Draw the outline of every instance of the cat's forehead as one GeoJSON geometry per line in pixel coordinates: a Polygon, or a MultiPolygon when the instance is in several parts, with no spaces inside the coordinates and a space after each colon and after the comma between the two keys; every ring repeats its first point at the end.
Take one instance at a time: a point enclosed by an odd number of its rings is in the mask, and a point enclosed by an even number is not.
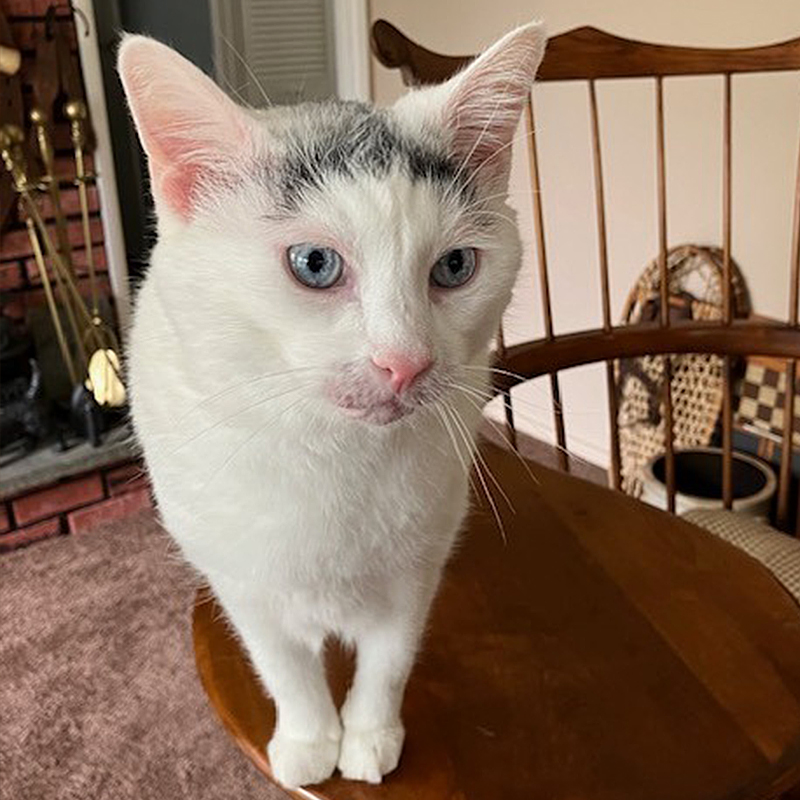
{"type": "Polygon", "coordinates": [[[282,204],[287,210],[296,210],[304,194],[309,191],[324,189],[331,178],[357,178],[363,175],[382,179],[394,170],[403,173],[413,182],[426,181],[445,190],[462,190],[466,183],[459,174],[459,165],[448,151],[446,137],[433,126],[408,126],[389,109],[379,109],[359,102],[329,101],[322,103],[306,103],[288,108],[276,109],[263,117],[268,135],[275,136],[280,143],[280,152],[271,170],[274,183],[282,204]]]}

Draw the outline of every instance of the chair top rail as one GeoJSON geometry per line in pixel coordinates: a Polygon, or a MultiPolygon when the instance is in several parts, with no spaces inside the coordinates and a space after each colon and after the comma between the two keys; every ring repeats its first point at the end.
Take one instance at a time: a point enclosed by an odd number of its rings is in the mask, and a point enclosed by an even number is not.
{"type": "Polygon", "coordinates": [[[558,335],[553,339],[541,339],[508,346],[501,364],[503,371],[494,373],[494,385],[499,390],[506,390],[527,380],[556,371],[619,358],[633,358],[648,355],[694,353],[737,356],[769,356],[788,359],[800,359],[800,330],[781,322],[757,322],[734,320],[729,326],[718,322],[676,322],[668,328],[662,328],[656,323],[613,328],[609,331],[594,329],[558,335]]]}
{"type": "MultiPolygon", "coordinates": [[[[537,75],[537,81],[625,78],[780,71],[800,69],[800,37],[771,45],[742,48],[717,48],[687,47],[653,44],[616,36],[590,26],[583,26],[550,38],[544,58],[537,75]]],[[[442,82],[456,73],[475,57],[470,55],[450,56],[439,54],[422,47],[385,20],[377,20],[373,26],[371,37],[373,51],[380,62],[388,68],[399,68],[407,85],[422,85],[442,82]]]]}

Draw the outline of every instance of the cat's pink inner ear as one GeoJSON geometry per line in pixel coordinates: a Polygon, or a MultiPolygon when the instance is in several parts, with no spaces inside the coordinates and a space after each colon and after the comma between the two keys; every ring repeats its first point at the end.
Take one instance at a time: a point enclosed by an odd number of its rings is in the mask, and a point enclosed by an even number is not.
{"type": "Polygon", "coordinates": [[[451,80],[452,88],[445,107],[445,121],[451,132],[453,149],[468,172],[479,171],[480,179],[506,178],[510,164],[512,140],[545,50],[546,38],[544,27],[541,23],[532,23],[512,31],[482,54],[461,73],[451,80]]]}
{"type": "Polygon", "coordinates": [[[144,36],[127,36],[120,47],[118,64],[120,75],[140,138],[147,155],[153,193],[159,208],[165,206],[183,218],[189,218],[196,206],[203,180],[228,178],[252,150],[250,122],[245,112],[232,101],[200,70],[169,47],[144,36]]]}

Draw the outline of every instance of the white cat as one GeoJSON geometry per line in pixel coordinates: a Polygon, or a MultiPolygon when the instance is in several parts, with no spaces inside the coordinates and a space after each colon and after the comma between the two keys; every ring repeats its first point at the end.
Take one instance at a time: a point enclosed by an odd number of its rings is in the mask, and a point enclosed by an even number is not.
{"type": "Polygon", "coordinates": [[[133,415],[165,526],[220,599],[278,709],[278,724],[267,750],[274,776],[288,788],[321,781],[338,767],[345,777],[377,782],[397,765],[404,737],[400,705],[432,599],[468,506],[467,470],[488,382],[488,352],[520,267],[521,247],[513,212],[506,204],[512,139],[546,43],[542,25],[531,24],[513,31],[444,85],[410,92],[389,109],[334,102],[257,111],[239,107],[197,69],[168,47],[142,36],[127,36],[119,53],[119,71],[148,160],[160,236],[137,301],[129,357],[133,415]],[[357,674],[340,714],[332,703],[321,660],[323,640],[332,633],[357,647],[357,674]]]}

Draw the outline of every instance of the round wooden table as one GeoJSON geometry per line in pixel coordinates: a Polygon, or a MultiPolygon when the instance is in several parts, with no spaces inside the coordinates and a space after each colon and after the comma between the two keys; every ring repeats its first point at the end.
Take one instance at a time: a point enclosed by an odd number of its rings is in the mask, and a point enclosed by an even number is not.
{"type": "MultiPolygon", "coordinates": [[[[531,464],[536,484],[514,455],[486,443],[483,454],[514,505],[514,514],[499,500],[507,537],[504,543],[486,503],[477,503],[459,550],[451,562],[432,613],[429,634],[407,689],[404,707],[407,740],[400,765],[379,787],[335,778],[291,796],[335,800],[749,800],[776,797],[800,781],[800,611],[793,600],[761,564],[696,527],[610,490],[531,464]]],[[[194,614],[194,639],[199,673],[211,703],[238,744],[267,777],[270,773],[265,748],[274,724],[274,711],[212,598],[200,593],[194,614]]],[[[330,657],[331,682],[340,700],[353,666],[340,651],[330,657]]]]}

